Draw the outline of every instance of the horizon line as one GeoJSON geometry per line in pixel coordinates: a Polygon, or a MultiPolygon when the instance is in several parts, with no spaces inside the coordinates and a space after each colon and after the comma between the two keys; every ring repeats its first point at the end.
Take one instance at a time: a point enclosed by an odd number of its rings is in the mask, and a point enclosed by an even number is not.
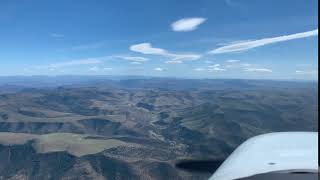
{"type": "Polygon", "coordinates": [[[46,77],[50,78],[65,77],[92,77],[127,77],[128,79],[137,78],[135,79],[144,78],[152,78],[157,79],[155,78],[161,79],[159,78],[166,79],[172,79],[191,80],[255,80],[274,81],[313,81],[318,82],[318,79],[311,79],[287,78],[279,78],[275,79],[267,78],[237,78],[217,77],[212,78],[208,77],[185,77],[165,76],[156,76],[136,75],[98,75],[82,74],[84,75],[78,74],[67,74],[65,75],[0,75],[0,78],[6,78],[25,77],[31,77],[29,78],[36,77],[46,77]]]}

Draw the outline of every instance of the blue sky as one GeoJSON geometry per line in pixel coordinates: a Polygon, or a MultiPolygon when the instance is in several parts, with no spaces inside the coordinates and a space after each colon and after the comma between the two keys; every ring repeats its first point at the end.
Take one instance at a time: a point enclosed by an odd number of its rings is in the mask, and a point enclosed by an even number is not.
{"type": "Polygon", "coordinates": [[[193,78],[238,78],[261,79],[317,79],[318,69],[318,2],[314,0],[283,0],[277,1],[263,0],[200,0],[194,1],[172,0],[79,0],[75,1],[69,0],[1,0],[0,5],[0,75],[105,75],[129,75],[162,76],[193,78]]]}

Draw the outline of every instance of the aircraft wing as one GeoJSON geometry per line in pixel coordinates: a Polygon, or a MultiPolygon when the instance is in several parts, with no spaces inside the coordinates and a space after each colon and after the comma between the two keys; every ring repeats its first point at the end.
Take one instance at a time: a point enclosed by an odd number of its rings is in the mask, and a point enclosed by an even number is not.
{"type": "MultiPolygon", "coordinates": [[[[294,176],[299,176],[302,172],[307,177],[309,172],[318,173],[318,132],[282,132],[280,133],[272,133],[258,136],[251,138],[239,146],[222,164],[216,171],[209,180],[229,180],[245,178],[261,174],[269,173],[267,179],[272,180],[271,176],[277,176],[284,180],[284,175],[288,175],[291,174],[291,179],[294,179],[294,176]]],[[[259,177],[258,179],[263,179],[263,177],[259,177]]],[[[317,177],[316,173],[313,177],[317,177]]]]}

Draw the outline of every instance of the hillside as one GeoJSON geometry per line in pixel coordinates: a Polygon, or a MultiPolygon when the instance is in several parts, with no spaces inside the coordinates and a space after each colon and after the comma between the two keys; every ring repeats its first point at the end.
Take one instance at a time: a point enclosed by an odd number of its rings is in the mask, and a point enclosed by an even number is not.
{"type": "Polygon", "coordinates": [[[318,125],[318,95],[316,82],[294,82],[243,80],[191,80],[171,79],[167,80],[159,79],[107,79],[99,78],[89,82],[77,78],[77,83],[73,83],[75,79],[65,80],[49,87],[44,84],[38,79],[32,80],[39,83],[35,86],[17,79],[11,80],[0,80],[0,153],[0,179],[142,179],[161,179],[165,178],[174,179],[206,179],[211,173],[194,173],[175,168],[175,164],[181,159],[225,159],[240,143],[253,136],[264,133],[282,131],[317,131],[318,125]]]}

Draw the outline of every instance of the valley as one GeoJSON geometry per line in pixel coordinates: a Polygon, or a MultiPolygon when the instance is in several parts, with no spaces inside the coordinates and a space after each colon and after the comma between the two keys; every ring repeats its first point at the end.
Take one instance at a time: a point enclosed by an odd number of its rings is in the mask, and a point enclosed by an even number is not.
{"type": "Polygon", "coordinates": [[[94,81],[66,81],[50,87],[38,80],[36,87],[25,81],[6,82],[0,86],[3,90],[0,94],[0,162],[0,179],[110,179],[207,179],[212,174],[203,172],[188,172],[175,167],[176,163],[184,159],[224,159],[241,143],[251,137],[264,133],[284,131],[316,131],[318,127],[318,95],[316,82],[290,82],[243,80],[214,80],[144,79],[136,79],[114,80],[98,78],[94,81]]]}

